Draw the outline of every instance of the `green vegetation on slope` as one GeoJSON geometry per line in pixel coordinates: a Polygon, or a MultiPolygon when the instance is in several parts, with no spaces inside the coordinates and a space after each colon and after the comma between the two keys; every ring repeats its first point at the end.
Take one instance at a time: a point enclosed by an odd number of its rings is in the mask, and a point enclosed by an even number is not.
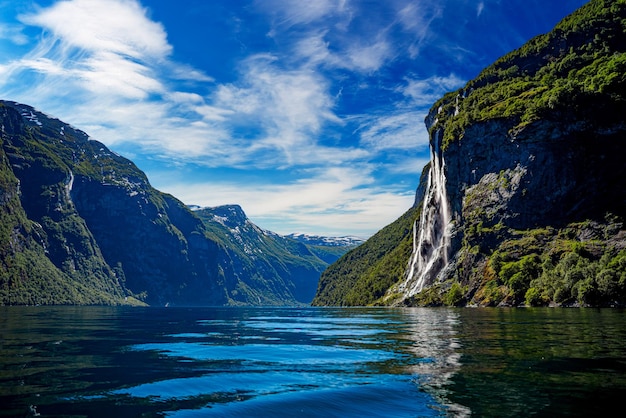
{"type": "Polygon", "coordinates": [[[444,128],[444,147],[453,141],[462,139],[464,130],[472,124],[494,118],[513,118],[519,127],[564,109],[576,111],[581,119],[622,121],[626,108],[626,0],[594,0],[564,19],[550,33],[536,37],[520,48],[502,57],[459,91],[449,93],[437,102],[433,108],[441,110],[438,115],[439,122],[433,129],[444,128]]]}
{"type": "Polygon", "coordinates": [[[346,248],[312,247],[259,229],[248,221],[241,210],[222,213],[214,219],[201,218],[176,198],[151,187],[144,173],[130,161],[112,152],[85,134],[26,105],[0,100],[0,236],[0,304],[97,304],[144,303],[152,305],[277,305],[309,303],[313,297],[321,271],[346,248]]]}
{"type": "Polygon", "coordinates": [[[389,287],[402,278],[412,250],[412,237],[413,225],[417,219],[418,213],[418,208],[411,208],[396,221],[384,228],[358,247],[350,251],[329,267],[322,275],[319,282],[317,293],[312,304],[319,306],[329,305],[350,306],[359,306],[381,304],[385,303],[382,299],[389,287]]]}
{"type": "MultiPolygon", "coordinates": [[[[113,284],[113,278],[108,271],[104,271],[95,254],[85,257],[81,250],[90,247],[90,237],[85,234],[84,225],[72,215],[68,217],[64,207],[56,208],[60,222],[54,224],[49,217],[43,217],[41,224],[28,219],[20,201],[20,184],[14,174],[4,149],[4,138],[0,138],[0,305],[73,304],[109,304],[132,303],[124,299],[120,288],[113,284]],[[65,244],[65,254],[56,254],[56,259],[62,266],[53,264],[50,243],[56,240],[62,240],[65,244]]],[[[41,195],[46,199],[58,192],[54,187],[41,189],[41,195]]],[[[35,159],[25,157],[20,160],[24,163],[36,164],[35,159]]],[[[44,158],[40,165],[45,166],[49,163],[44,158]]],[[[0,109],[5,114],[7,109],[0,109]]]]}
{"type": "MultiPolygon", "coordinates": [[[[316,255],[323,252],[314,250],[308,246],[295,240],[262,230],[248,220],[241,208],[237,204],[212,208],[204,208],[194,212],[203,221],[209,236],[218,243],[228,255],[232,273],[240,279],[239,287],[249,282],[255,285],[235,290],[238,294],[243,292],[248,293],[249,303],[281,305],[288,304],[308,304],[313,297],[319,276],[328,264],[316,255]],[[276,286],[276,282],[281,282],[283,286],[276,286]]],[[[231,304],[240,304],[244,295],[240,295],[239,300],[230,300],[231,304]]]]}
{"type": "MultiPolygon", "coordinates": [[[[626,1],[593,0],[560,22],[550,33],[536,37],[522,47],[502,57],[459,91],[450,93],[436,103],[433,109],[438,111],[438,123],[430,129],[443,129],[444,148],[456,141],[462,141],[467,127],[496,119],[506,120],[511,132],[518,131],[528,125],[545,119],[582,127],[583,136],[569,138],[582,153],[604,148],[621,149],[615,144],[623,142],[624,116],[626,112],[626,1]],[[605,141],[601,144],[593,132],[601,132],[605,141]]],[[[463,240],[456,276],[417,295],[406,303],[422,305],[452,304],[499,305],[561,305],[606,306],[625,304],[623,251],[626,246],[623,231],[623,183],[618,179],[605,179],[593,187],[611,190],[614,202],[602,202],[607,210],[618,210],[617,216],[607,214],[604,219],[580,219],[564,227],[540,226],[521,231],[505,227],[502,223],[494,224],[480,204],[474,206],[481,213],[464,213],[463,240]]],[[[599,171],[592,164],[609,164],[609,158],[600,155],[600,160],[587,164],[588,176],[597,175],[599,171]]],[[[528,193],[541,194],[543,190],[523,190],[528,193]]],[[[539,141],[548,140],[548,136],[532,138],[539,141]]],[[[501,171],[497,181],[506,180],[501,171]]]]}
{"type": "Polygon", "coordinates": [[[506,230],[495,228],[488,228],[476,232],[479,236],[472,238],[475,242],[494,239],[495,235],[505,235],[494,248],[464,247],[460,253],[466,262],[461,261],[457,277],[431,287],[407,301],[409,305],[433,306],[448,305],[509,306],[622,306],[626,301],[626,233],[622,219],[608,214],[603,221],[589,221],[572,223],[563,228],[546,227],[524,230],[506,230]],[[469,277],[469,284],[463,286],[459,282],[459,276],[469,277]]]}

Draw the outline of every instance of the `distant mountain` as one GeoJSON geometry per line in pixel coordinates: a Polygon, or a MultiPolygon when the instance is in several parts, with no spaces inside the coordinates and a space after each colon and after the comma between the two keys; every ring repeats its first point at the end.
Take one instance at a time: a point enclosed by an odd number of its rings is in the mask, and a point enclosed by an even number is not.
{"type": "Polygon", "coordinates": [[[263,286],[268,277],[276,277],[282,281],[284,289],[275,287],[274,294],[286,291],[299,303],[310,303],[316,291],[319,278],[321,274],[329,264],[335,261],[353,246],[335,244],[327,247],[309,244],[259,228],[247,218],[241,207],[237,205],[226,205],[212,208],[194,208],[194,212],[205,224],[211,238],[220,243],[228,254],[233,266],[233,274],[237,277],[242,274],[255,281],[256,287],[263,286]]]}
{"type": "Polygon", "coordinates": [[[311,245],[335,247],[356,247],[366,241],[360,238],[351,236],[335,237],[329,237],[310,235],[299,233],[291,233],[293,234],[286,235],[286,237],[311,245]]]}
{"type": "Polygon", "coordinates": [[[23,104],[0,100],[0,304],[138,304],[161,305],[289,305],[307,303],[312,299],[321,271],[339,256],[321,257],[317,246],[311,246],[262,230],[251,223],[238,205],[193,211],[174,197],[152,188],[143,172],[129,160],[112,152],[80,130],[23,104]]]}
{"type": "Polygon", "coordinates": [[[416,204],[397,220],[328,268],[321,277],[314,305],[360,305],[581,306],[625,306],[626,300],[626,118],[626,7],[625,1],[593,0],[560,22],[551,32],[537,37],[496,61],[458,91],[450,92],[434,104],[425,120],[430,136],[431,159],[423,173],[416,195],[416,204]]]}

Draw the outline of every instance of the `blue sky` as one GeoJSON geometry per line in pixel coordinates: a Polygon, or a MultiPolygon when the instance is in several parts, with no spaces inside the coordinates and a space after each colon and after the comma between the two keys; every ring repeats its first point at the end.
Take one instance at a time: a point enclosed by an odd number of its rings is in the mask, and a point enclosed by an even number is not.
{"type": "Polygon", "coordinates": [[[366,238],[397,218],[411,206],[421,170],[428,158],[428,137],[422,120],[433,102],[446,92],[460,87],[498,57],[518,47],[534,36],[549,31],[559,20],[587,2],[580,0],[213,0],[76,0],[54,1],[0,0],[0,98],[29,104],[80,129],[138,164],[155,188],[172,194],[188,204],[211,206],[237,203],[258,226],[280,233],[299,232],[322,235],[354,235],[366,238]]]}

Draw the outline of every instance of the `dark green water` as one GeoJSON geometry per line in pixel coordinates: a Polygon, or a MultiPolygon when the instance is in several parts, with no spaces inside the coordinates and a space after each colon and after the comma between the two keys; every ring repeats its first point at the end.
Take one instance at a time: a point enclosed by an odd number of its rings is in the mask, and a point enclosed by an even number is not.
{"type": "Polygon", "coordinates": [[[422,417],[445,416],[500,417],[553,416],[608,416],[621,409],[626,392],[626,319],[622,310],[560,309],[430,309],[190,308],[9,307],[0,309],[0,416],[77,416],[110,417],[158,416],[277,417],[422,417]]]}

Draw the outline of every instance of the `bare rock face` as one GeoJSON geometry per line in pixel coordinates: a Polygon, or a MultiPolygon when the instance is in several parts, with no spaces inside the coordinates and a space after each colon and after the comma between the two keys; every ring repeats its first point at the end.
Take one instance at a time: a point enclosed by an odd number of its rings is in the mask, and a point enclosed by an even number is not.
{"type": "MultiPolygon", "coordinates": [[[[474,124],[465,129],[462,137],[444,147],[437,138],[442,136],[443,127],[437,127],[436,110],[426,119],[430,122],[432,156],[431,167],[438,167],[443,173],[429,182],[429,187],[444,188],[445,202],[429,200],[428,189],[424,195],[421,224],[440,231],[424,235],[419,228],[415,233],[414,252],[403,284],[391,290],[404,292],[404,300],[413,297],[425,288],[452,278],[475,287],[469,263],[484,263],[486,257],[476,257],[475,245],[485,254],[492,252],[515,231],[546,227],[562,228],[570,223],[590,219],[602,219],[608,213],[624,216],[626,212],[626,165],[623,158],[626,154],[626,125],[619,119],[611,121],[607,124],[562,111],[521,127],[515,118],[500,118],[474,124]],[[432,216],[439,206],[447,206],[445,218],[432,216]],[[427,268],[415,268],[412,263],[420,256],[419,251],[423,251],[421,264],[427,268]]],[[[429,176],[437,172],[431,168],[429,176]]]]}
{"type": "Polygon", "coordinates": [[[603,216],[607,211],[618,212],[624,210],[624,200],[619,198],[624,189],[619,178],[625,173],[622,158],[624,150],[624,127],[617,124],[608,128],[591,124],[570,124],[566,121],[545,119],[513,132],[514,121],[499,120],[487,122],[468,128],[461,140],[452,144],[444,153],[447,164],[448,193],[455,216],[467,221],[474,218],[489,227],[501,222],[506,226],[518,229],[530,228],[547,224],[559,226],[580,218],[603,216]]]}

